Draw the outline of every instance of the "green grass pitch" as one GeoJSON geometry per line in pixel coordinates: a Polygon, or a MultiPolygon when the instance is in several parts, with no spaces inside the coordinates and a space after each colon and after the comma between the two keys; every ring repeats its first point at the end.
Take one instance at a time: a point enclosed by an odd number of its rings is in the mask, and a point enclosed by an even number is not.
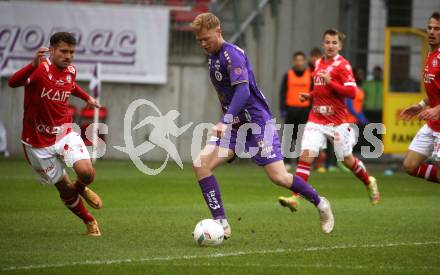
{"type": "Polygon", "coordinates": [[[419,274],[440,273],[440,185],[413,178],[401,173],[386,177],[381,172],[373,173],[378,179],[383,199],[379,205],[372,206],[362,185],[353,175],[342,173],[312,174],[310,183],[331,202],[335,216],[335,231],[327,236],[320,232],[317,210],[303,199],[300,211],[294,214],[278,205],[276,197],[290,193],[268,182],[262,168],[242,163],[223,166],[216,171],[229,221],[232,227],[232,238],[218,247],[198,247],[190,234],[198,220],[211,217],[188,163],[183,170],[170,164],[159,176],[147,176],[137,171],[132,162],[116,161],[100,161],[96,164],[97,176],[92,188],[101,195],[105,207],[99,211],[91,210],[100,224],[103,236],[99,238],[84,237],[85,226],[62,205],[54,187],[38,185],[31,169],[24,160],[3,160],[0,165],[0,274],[238,274],[385,274],[414,273],[419,274]]]}

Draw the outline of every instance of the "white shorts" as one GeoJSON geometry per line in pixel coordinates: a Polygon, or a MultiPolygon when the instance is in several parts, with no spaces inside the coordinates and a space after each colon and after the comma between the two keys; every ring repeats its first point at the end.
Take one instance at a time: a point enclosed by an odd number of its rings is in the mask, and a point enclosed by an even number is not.
{"type": "Polygon", "coordinates": [[[71,168],[76,161],[84,159],[90,159],[89,153],[80,135],[75,132],[71,132],[54,144],[48,147],[40,148],[34,148],[27,144],[23,144],[25,155],[30,164],[39,175],[40,182],[44,184],[54,184],[58,182],[62,179],[66,172],[64,168],[64,164],[71,168]]]}
{"type": "Polygon", "coordinates": [[[416,152],[426,156],[427,157],[433,157],[435,161],[440,161],[440,152],[439,148],[440,142],[440,132],[436,132],[431,129],[426,123],[417,133],[413,139],[408,149],[416,152]]]}
{"type": "Polygon", "coordinates": [[[334,126],[335,125],[323,125],[311,122],[307,122],[304,131],[301,146],[302,150],[310,150],[313,156],[317,156],[320,150],[326,148],[327,138],[333,143],[336,156],[339,161],[342,161],[344,157],[348,156],[352,154],[352,149],[356,142],[355,132],[348,123],[346,123],[334,126]]]}

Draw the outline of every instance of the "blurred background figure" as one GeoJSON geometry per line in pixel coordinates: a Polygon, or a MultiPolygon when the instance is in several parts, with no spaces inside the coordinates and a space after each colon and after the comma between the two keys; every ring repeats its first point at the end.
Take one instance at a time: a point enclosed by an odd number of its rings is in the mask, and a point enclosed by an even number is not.
{"type": "Polygon", "coordinates": [[[315,66],[315,62],[320,58],[322,57],[322,53],[319,47],[314,47],[310,50],[309,65],[309,66],[313,73],[313,71],[315,66]]]}
{"type": "Polygon", "coordinates": [[[353,126],[355,126],[359,129],[359,133],[358,138],[356,138],[357,142],[353,149],[355,152],[360,150],[360,146],[366,143],[366,142],[363,136],[363,130],[366,124],[368,124],[368,120],[363,112],[363,108],[365,96],[365,92],[362,88],[363,81],[365,80],[365,72],[362,68],[358,68],[353,71],[356,82],[357,88],[355,98],[351,99],[347,98],[346,103],[348,112],[348,121],[353,127],[351,128],[357,128],[353,126]]]}
{"type": "MultiPolygon", "coordinates": [[[[357,84],[359,88],[362,84],[362,87],[365,93],[365,97],[364,104],[365,114],[369,121],[375,123],[382,123],[383,94],[383,72],[381,66],[375,66],[373,70],[373,74],[372,79],[365,81],[361,84],[357,84]]],[[[365,74],[363,71],[363,76],[365,79],[365,74]]]]}
{"type": "MultiPolygon", "coordinates": [[[[291,149],[296,149],[297,146],[300,146],[300,142],[295,142],[301,140],[300,131],[299,127],[307,122],[308,116],[310,109],[310,101],[301,102],[299,99],[299,93],[311,92],[313,83],[312,76],[312,71],[307,64],[306,56],[303,52],[299,51],[293,54],[292,64],[292,68],[287,71],[282,80],[280,90],[280,108],[281,116],[285,123],[294,125],[292,139],[291,149]]],[[[286,157],[284,161],[287,169],[290,169],[292,164],[290,160],[286,157]]]]}
{"type": "Polygon", "coordinates": [[[7,149],[7,132],[5,127],[2,121],[0,119],[0,156],[7,157],[10,155],[7,149]]]}

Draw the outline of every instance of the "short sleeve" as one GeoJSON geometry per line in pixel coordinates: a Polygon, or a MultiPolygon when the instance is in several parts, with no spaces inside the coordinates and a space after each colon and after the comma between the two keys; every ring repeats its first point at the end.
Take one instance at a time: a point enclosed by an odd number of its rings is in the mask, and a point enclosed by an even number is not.
{"type": "Polygon", "coordinates": [[[224,55],[227,61],[228,65],[228,72],[231,86],[238,85],[236,84],[242,83],[249,82],[246,58],[244,53],[241,49],[237,48],[233,48],[224,51],[224,55]]]}

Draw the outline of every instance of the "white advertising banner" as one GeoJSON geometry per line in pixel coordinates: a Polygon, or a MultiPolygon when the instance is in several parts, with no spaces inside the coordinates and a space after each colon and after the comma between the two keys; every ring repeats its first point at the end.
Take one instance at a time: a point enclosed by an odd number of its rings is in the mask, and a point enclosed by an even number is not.
{"type": "Polygon", "coordinates": [[[78,42],[73,63],[77,68],[79,80],[90,80],[96,63],[101,63],[101,81],[161,84],[167,82],[167,68],[169,25],[169,12],[168,8],[141,6],[107,5],[64,3],[24,2],[0,2],[0,71],[2,76],[8,76],[31,61],[36,50],[42,46],[48,47],[50,36],[54,33],[60,31],[67,31],[75,34],[78,42]]]}

